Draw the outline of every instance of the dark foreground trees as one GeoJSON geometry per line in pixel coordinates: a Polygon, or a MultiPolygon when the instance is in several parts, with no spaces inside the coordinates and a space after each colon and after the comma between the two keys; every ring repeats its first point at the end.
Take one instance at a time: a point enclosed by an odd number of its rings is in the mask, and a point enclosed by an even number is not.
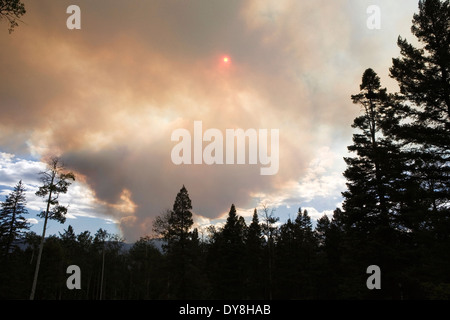
{"type": "Polygon", "coordinates": [[[353,101],[362,106],[362,114],[355,119],[353,126],[357,130],[353,136],[353,143],[348,149],[355,153],[354,157],[345,159],[348,166],[344,174],[347,179],[348,190],[344,192],[343,212],[339,217],[344,228],[341,251],[341,261],[351,261],[342,275],[347,278],[353,296],[360,296],[364,289],[356,284],[352,285],[350,279],[355,279],[355,273],[371,262],[380,266],[383,271],[383,292],[377,292],[378,297],[389,298],[416,298],[429,294],[433,296],[449,297],[450,277],[442,270],[449,270],[450,264],[450,113],[450,10],[449,1],[429,0],[419,2],[419,12],[413,16],[412,32],[422,46],[417,48],[399,36],[398,43],[401,57],[393,59],[390,76],[398,81],[400,92],[388,95],[381,87],[379,79],[371,68],[364,72],[359,94],[352,96],[353,101]]]}
{"type": "MultiPolygon", "coordinates": [[[[396,79],[401,90],[397,97],[401,107],[402,121],[393,133],[398,142],[402,145],[401,151],[406,155],[403,199],[399,203],[399,216],[405,242],[409,243],[409,258],[416,261],[416,265],[428,266],[422,272],[427,274],[423,279],[423,290],[449,295],[450,275],[442,270],[450,270],[450,5],[449,1],[428,0],[419,2],[419,12],[413,16],[411,31],[420,44],[416,47],[400,36],[398,42],[401,56],[394,59],[390,71],[391,77],[396,79]],[[411,246],[418,250],[410,250],[411,246]]],[[[411,282],[418,270],[410,265],[407,276],[411,282]]]]}
{"type": "Polygon", "coordinates": [[[401,105],[400,111],[403,120],[393,133],[395,137],[402,145],[402,151],[408,157],[405,162],[407,174],[404,183],[406,187],[402,204],[402,224],[411,231],[420,232],[432,228],[440,227],[434,230],[442,235],[443,230],[448,235],[450,217],[449,213],[450,189],[450,26],[450,6],[449,1],[428,0],[419,2],[419,13],[415,14],[413,18],[412,32],[422,46],[417,48],[404,39],[399,37],[398,41],[401,57],[393,59],[393,64],[390,70],[391,77],[397,80],[400,90],[397,99],[401,105]]]}
{"type": "MultiPolygon", "coordinates": [[[[263,224],[259,221],[263,216],[255,212],[248,224],[233,205],[222,228],[211,227],[209,233],[200,239],[195,228],[189,231],[183,251],[170,249],[166,240],[144,237],[129,247],[121,239],[100,229],[94,236],[87,231],[76,234],[71,226],[57,236],[48,237],[45,242],[36,299],[265,299],[370,299],[449,298],[444,269],[436,274],[428,274],[430,266],[419,260],[411,259],[410,253],[423,254],[420,247],[411,246],[400,237],[379,250],[395,252],[394,269],[382,261],[373,239],[359,249],[360,242],[356,237],[361,233],[352,231],[353,226],[347,224],[345,212],[337,209],[331,218],[324,215],[313,227],[313,222],[307,211],[299,209],[295,217],[273,227],[271,243],[263,232],[263,224]],[[368,265],[377,264],[381,269],[381,290],[369,290],[366,285],[368,265]],[[81,271],[81,289],[69,290],[65,283],[69,276],[66,272],[68,265],[78,265],[81,271]],[[391,288],[394,279],[396,286],[391,288]],[[184,265],[177,262],[177,257],[184,265]]],[[[2,260],[0,290],[1,298],[14,299],[26,299],[29,291],[39,240],[38,236],[29,234],[26,247],[15,248],[7,262],[2,260]]],[[[174,237],[172,245],[178,246],[181,237],[174,237]]],[[[178,194],[187,196],[187,191],[178,194]]],[[[390,260],[393,255],[385,254],[390,260]]]]}

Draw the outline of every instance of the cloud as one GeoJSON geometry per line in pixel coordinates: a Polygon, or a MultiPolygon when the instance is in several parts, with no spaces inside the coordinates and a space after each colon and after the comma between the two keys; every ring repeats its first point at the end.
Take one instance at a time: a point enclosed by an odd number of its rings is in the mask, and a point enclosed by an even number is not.
{"type": "Polygon", "coordinates": [[[7,185],[11,186],[17,184],[19,180],[23,180],[23,182],[31,185],[35,185],[39,184],[38,174],[44,170],[45,170],[45,165],[39,162],[18,158],[17,160],[14,154],[0,152],[0,185],[7,185]]]}
{"type": "MultiPolygon", "coordinates": [[[[35,195],[36,191],[42,185],[40,173],[47,170],[45,163],[39,161],[23,159],[7,153],[0,153],[0,184],[3,188],[0,194],[6,197],[21,179],[25,189],[26,206],[28,210],[32,210],[38,212],[45,210],[46,203],[45,200],[35,195]]],[[[102,215],[106,209],[99,205],[91,190],[81,181],[76,181],[70,186],[67,194],[61,194],[59,198],[60,204],[69,206],[69,212],[66,217],[69,219],[74,219],[78,216],[91,217],[102,215]]],[[[112,207],[118,206],[119,211],[122,209],[121,204],[112,205],[112,207]]]]}
{"type": "Polygon", "coordinates": [[[27,222],[31,224],[38,224],[38,220],[34,218],[29,218],[25,220],[27,221],[27,222]]]}
{"type": "MultiPolygon", "coordinates": [[[[325,151],[318,163],[311,165],[319,147],[335,145],[344,148],[351,131],[350,125],[358,110],[350,102],[349,96],[357,91],[360,77],[365,68],[386,66],[392,56],[384,52],[386,44],[380,37],[365,38],[365,7],[356,1],[232,1],[78,1],[82,17],[82,29],[77,31],[65,28],[66,10],[72,2],[43,0],[38,2],[26,1],[27,13],[21,26],[11,35],[1,32],[0,105],[2,120],[0,127],[0,148],[7,152],[42,157],[49,153],[60,154],[68,165],[82,180],[67,198],[74,209],[74,214],[102,214],[119,221],[125,238],[131,240],[150,232],[152,219],[166,208],[171,208],[176,195],[183,184],[187,186],[196,213],[206,219],[215,219],[228,211],[232,202],[245,210],[266,199],[277,205],[290,204],[296,199],[310,200],[318,196],[329,197],[343,183],[336,173],[321,170],[333,170],[325,151]],[[224,133],[227,128],[280,129],[280,170],[276,176],[260,176],[259,165],[174,165],[169,158],[174,144],[170,139],[172,131],[182,127],[192,132],[194,120],[201,120],[205,128],[216,128],[224,133]],[[226,68],[219,62],[223,54],[231,56],[231,64],[226,68]]],[[[15,166],[34,164],[18,161],[5,167],[2,176],[10,182],[18,179],[24,168],[8,171],[15,166]]],[[[384,1],[383,13],[388,11],[389,5],[384,1]]],[[[403,19],[397,25],[404,27],[403,19]]]]}

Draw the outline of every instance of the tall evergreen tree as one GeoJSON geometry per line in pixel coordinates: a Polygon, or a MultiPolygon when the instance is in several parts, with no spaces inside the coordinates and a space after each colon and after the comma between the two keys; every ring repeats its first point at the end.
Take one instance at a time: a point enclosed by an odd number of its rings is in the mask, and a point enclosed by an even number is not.
{"type": "Polygon", "coordinates": [[[49,161],[47,170],[40,173],[43,184],[36,193],[36,195],[45,199],[46,205],[46,210],[40,213],[39,216],[44,219],[43,229],[36,266],[30,297],[32,301],[34,298],[41,259],[45,240],[45,236],[48,220],[56,220],[61,223],[64,223],[68,208],[59,204],[59,198],[60,194],[64,194],[68,192],[68,188],[71,184],[70,180],[75,181],[75,175],[71,172],[67,172],[59,157],[52,157],[49,161]]]}
{"type": "Polygon", "coordinates": [[[59,232],[61,245],[64,249],[64,255],[65,261],[67,265],[76,264],[73,260],[76,259],[77,253],[78,253],[77,246],[78,248],[77,238],[73,228],[70,224],[67,229],[63,233],[59,232]]]}
{"type": "Polygon", "coordinates": [[[392,198],[400,170],[398,168],[401,164],[399,153],[390,133],[391,128],[398,122],[394,109],[385,89],[381,88],[379,76],[371,69],[367,69],[363,74],[360,93],[352,96],[352,101],[362,107],[362,114],[355,119],[352,127],[360,130],[353,135],[353,145],[348,147],[348,151],[356,153],[356,157],[348,157],[344,159],[348,166],[343,175],[347,178],[348,191],[343,192],[344,200],[343,207],[349,219],[348,223],[360,229],[370,230],[375,226],[382,228],[388,228],[392,219],[390,215],[392,207],[395,206],[394,199],[392,198]]]}
{"type": "MultiPolygon", "coordinates": [[[[441,272],[450,268],[450,5],[449,1],[426,0],[419,2],[419,12],[413,15],[411,31],[420,43],[416,46],[399,36],[397,43],[400,49],[401,57],[393,59],[390,75],[399,83],[400,91],[397,97],[402,106],[403,120],[394,132],[397,138],[402,144],[402,152],[407,155],[404,185],[404,196],[400,204],[400,217],[405,233],[405,238],[410,242],[405,250],[416,263],[403,272],[408,275],[409,282],[418,282],[429,288],[435,286],[441,290],[445,283],[450,283],[448,272],[441,272]],[[418,269],[423,274],[429,274],[429,277],[417,277],[418,269]],[[427,266],[426,270],[417,266],[427,266]]],[[[446,295],[450,295],[448,288],[446,295]]]]}
{"type": "Polygon", "coordinates": [[[26,207],[25,188],[21,179],[11,193],[6,197],[5,201],[1,203],[0,220],[0,242],[4,254],[7,258],[13,245],[14,240],[21,236],[24,230],[29,230],[29,224],[23,215],[28,214],[26,207]]]}
{"type": "Polygon", "coordinates": [[[225,224],[222,232],[225,242],[231,246],[241,247],[245,240],[246,225],[244,220],[242,216],[237,215],[237,212],[234,204],[232,204],[225,224]]]}
{"type": "Polygon", "coordinates": [[[309,215],[307,210],[305,209],[302,213],[301,208],[299,208],[296,219],[295,220],[296,229],[295,230],[296,232],[295,237],[296,235],[296,240],[308,247],[314,244],[315,243],[315,239],[313,234],[311,217],[309,215]]]}
{"type": "Polygon", "coordinates": [[[265,253],[265,264],[267,268],[266,277],[267,296],[270,301],[273,297],[273,278],[274,254],[275,240],[278,230],[276,224],[279,221],[279,217],[276,217],[274,213],[276,211],[273,209],[270,210],[264,203],[262,210],[262,228],[263,234],[266,240],[265,253]]]}
{"type": "Polygon", "coordinates": [[[245,262],[246,268],[246,297],[252,299],[262,299],[265,297],[264,286],[264,275],[263,254],[264,238],[263,240],[262,229],[259,220],[257,211],[255,207],[251,222],[247,229],[245,262]]]}
{"type": "Polygon", "coordinates": [[[68,230],[64,230],[64,233],[59,233],[61,241],[63,242],[66,247],[69,246],[74,246],[77,240],[77,238],[73,228],[70,224],[67,229],[68,230]]]}
{"type": "Polygon", "coordinates": [[[400,49],[401,57],[393,59],[393,64],[390,70],[390,76],[397,80],[400,90],[398,98],[402,105],[404,120],[395,132],[398,139],[404,143],[403,151],[408,154],[408,163],[407,198],[418,200],[409,202],[405,201],[403,213],[403,219],[409,229],[414,230],[433,227],[442,224],[448,225],[450,218],[449,212],[450,192],[450,8],[449,1],[428,0],[419,2],[419,12],[413,16],[411,31],[422,46],[418,48],[399,36],[397,43],[400,49]]]}
{"type": "Polygon", "coordinates": [[[276,243],[273,265],[274,274],[273,277],[273,284],[274,290],[273,294],[276,299],[280,299],[299,298],[296,294],[297,284],[297,267],[300,262],[298,259],[297,252],[295,245],[295,227],[290,217],[285,223],[280,226],[275,243],[276,243]]]}
{"type": "Polygon", "coordinates": [[[342,211],[337,208],[334,212],[331,220],[325,215],[318,220],[315,230],[315,234],[317,239],[317,253],[319,265],[317,272],[316,285],[316,294],[318,299],[335,299],[341,296],[346,297],[339,289],[340,283],[346,268],[342,266],[342,252],[344,248],[342,243],[344,232],[341,219],[342,217],[342,211]]]}
{"type": "Polygon", "coordinates": [[[216,297],[222,299],[242,299],[244,296],[244,277],[245,273],[244,266],[245,242],[246,226],[245,220],[241,216],[237,215],[236,209],[234,204],[232,204],[226,222],[215,243],[217,254],[216,259],[216,269],[213,275],[214,289],[216,297]]]}
{"type": "MultiPolygon", "coordinates": [[[[378,265],[386,271],[391,272],[394,254],[393,250],[395,234],[394,227],[397,217],[397,210],[398,190],[402,188],[403,156],[393,138],[392,132],[399,122],[399,118],[396,107],[391,98],[381,86],[379,76],[371,69],[367,69],[363,75],[359,93],[351,97],[354,103],[362,107],[362,114],[355,119],[352,127],[359,130],[353,135],[353,144],[348,147],[348,151],[356,153],[356,157],[348,157],[344,158],[347,165],[344,175],[347,179],[347,186],[348,190],[342,193],[344,197],[343,205],[344,213],[344,220],[347,226],[346,233],[348,248],[352,255],[348,258],[356,261],[349,267],[354,269],[354,274],[364,277],[365,268],[372,264],[378,265]]],[[[363,283],[361,278],[357,283],[363,283]]],[[[355,295],[361,294],[355,290],[355,295]]]]}
{"type": "Polygon", "coordinates": [[[292,298],[299,299],[305,299],[314,295],[313,285],[313,263],[315,259],[316,245],[316,240],[312,228],[312,223],[307,210],[302,211],[300,207],[296,218],[293,222],[290,218],[285,224],[283,224],[280,228],[276,244],[275,282],[277,287],[276,297],[284,299],[292,298]]]}
{"type": "Polygon", "coordinates": [[[190,237],[190,230],[193,224],[192,209],[192,205],[187,190],[184,185],[183,186],[177,195],[171,212],[168,221],[169,227],[167,237],[168,244],[168,249],[171,250],[171,246],[178,246],[182,249],[186,248],[186,244],[190,237]]]}
{"type": "Polygon", "coordinates": [[[190,254],[192,239],[192,233],[191,229],[193,225],[192,206],[187,189],[183,186],[177,195],[173,205],[173,209],[167,211],[161,216],[156,218],[154,224],[154,231],[158,233],[165,241],[164,248],[167,254],[168,286],[168,298],[174,298],[185,299],[189,298],[189,294],[192,287],[189,287],[190,281],[190,276],[188,272],[192,263],[192,258],[190,254]]]}

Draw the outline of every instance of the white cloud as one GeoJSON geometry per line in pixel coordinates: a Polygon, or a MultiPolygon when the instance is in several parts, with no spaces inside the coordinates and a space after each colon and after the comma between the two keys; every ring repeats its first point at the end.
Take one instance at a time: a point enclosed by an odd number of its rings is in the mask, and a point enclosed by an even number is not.
{"type": "Polygon", "coordinates": [[[342,174],[344,168],[343,166],[344,162],[341,155],[332,151],[329,147],[323,147],[318,150],[317,156],[311,161],[304,177],[299,182],[297,190],[298,194],[306,201],[310,201],[316,197],[327,197],[339,195],[345,188],[345,179],[342,174]]]}
{"type": "MultiPolygon", "coordinates": [[[[345,179],[342,174],[345,168],[345,164],[341,155],[334,151],[328,146],[319,147],[314,157],[310,162],[302,178],[297,181],[291,180],[284,183],[277,191],[270,194],[262,193],[253,193],[251,196],[258,202],[257,207],[264,205],[272,208],[277,207],[284,206],[288,208],[292,206],[297,206],[302,203],[307,203],[319,198],[340,199],[341,193],[346,188],[345,179]]],[[[247,209],[248,214],[253,210],[247,209]]]]}
{"type": "Polygon", "coordinates": [[[26,221],[31,224],[38,224],[39,222],[37,219],[33,218],[27,218],[26,221]]]}
{"type": "Polygon", "coordinates": [[[304,209],[305,210],[309,213],[308,214],[312,219],[317,220],[326,215],[330,218],[333,216],[333,210],[329,210],[319,211],[312,207],[303,207],[302,209],[302,213],[304,209]]]}
{"type": "MultiPolygon", "coordinates": [[[[0,192],[0,196],[7,196],[18,182],[21,179],[25,187],[25,194],[27,202],[26,206],[28,210],[40,212],[45,209],[45,200],[35,195],[36,192],[41,184],[39,173],[45,171],[46,167],[45,163],[38,161],[28,160],[17,157],[13,154],[0,152],[0,186],[5,186],[0,192]]],[[[105,210],[97,201],[91,189],[81,181],[75,181],[69,188],[67,194],[61,194],[59,198],[60,204],[69,206],[69,210],[66,216],[69,219],[75,219],[79,216],[86,217],[93,217],[102,218],[102,214],[105,210]]],[[[37,224],[39,220],[32,218],[28,218],[29,223],[37,224]]],[[[113,219],[109,218],[110,223],[117,223],[113,219]]]]}
{"type": "Polygon", "coordinates": [[[20,179],[24,184],[29,185],[35,186],[40,183],[38,173],[45,170],[45,164],[37,161],[33,161],[20,158],[18,158],[14,155],[9,153],[5,153],[1,152],[0,155],[0,185],[4,185],[12,187],[17,184],[20,179]]]}

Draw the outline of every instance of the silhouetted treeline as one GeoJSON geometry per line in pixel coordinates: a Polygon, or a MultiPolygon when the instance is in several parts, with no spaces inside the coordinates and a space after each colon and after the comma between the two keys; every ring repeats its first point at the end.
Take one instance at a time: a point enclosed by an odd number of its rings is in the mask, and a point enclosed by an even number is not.
{"type": "MultiPolygon", "coordinates": [[[[233,204],[224,228],[211,227],[207,235],[199,236],[197,228],[186,234],[184,250],[171,255],[166,241],[161,250],[161,241],[144,237],[127,248],[121,240],[100,229],[94,236],[87,231],[76,235],[71,226],[58,236],[46,238],[35,299],[274,299],[449,299],[448,252],[441,251],[437,242],[430,239],[416,245],[409,245],[410,234],[403,234],[404,240],[374,248],[372,243],[362,244],[363,240],[354,238],[354,233],[346,230],[342,211],[337,208],[332,219],[325,216],[318,221],[315,229],[306,210],[298,210],[296,218],[272,227],[270,238],[265,230],[264,215],[256,212],[248,226],[237,214],[233,204]],[[368,265],[380,264],[381,272],[381,290],[369,290],[366,285],[368,265]],[[68,290],[66,283],[69,276],[65,271],[69,265],[78,265],[81,271],[81,289],[68,290]],[[385,266],[375,253],[379,250],[395,257],[385,266]],[[437,246],[432,250],[426,246],[432,243],[437,246]]],[[[11,252],[7,261],[2,256],[1,265],[0,294],[2,299],[28,299],[40,237],[29,232],[23,243],[11,252]]]]}
{"type": "Polygon", "coordinates": [[[129,250],[121,250],[122,241],[100,229],[93,237],[88,231],[76,236],[70,226],[62,235],[47,238],[43,251],[38,249],[40,238],[27,232],[25,201],[21,181],[2,204],[0,216],[0,242],[2,251],[0,269],[0,294],[2,298],[26,299],[29,294],[38,251],[42,251],[42,262],[36,292],[37,299],[450,299],[450,6],[449,1],[429,0],[419,2],[419,12],[413,16],[411,31],[422,47],[416,47],[403,38],[397,38],[401,56],[393,59],[390,75],[399,84],[400,92],[388,93],[374,70],[369,68],[363,72],[360,91],[350,97],[361,111],[352,124],[355,131],[352,144],[347,148],[353,155],[345,158],[347,167],[344,173],[348,187],[343,193],[342,209],[337,208],[331,217],[324,216],[314,225],[307,211],[299,209],[294,218],[281,222],[270,208],[264,207],[254,213],[251,221],[244,221],[232,204],[224,227],[209,227],[207,231],[194,228],[191,199],[184,185],[176,196],[172,209],[155,218],[153,230],[163,246],[158,249],[154,244],[155,240],[146,237],[133,244],[129,250]],[[81,270],[81,289],[68,290],[66,268],[70,265],[78,265],[81,270]],[[368,287],[367,267],[379,266],[381,289],[368,287]],[[26,241],[27,247],[16,245],[21,241],[26,241]]]}

